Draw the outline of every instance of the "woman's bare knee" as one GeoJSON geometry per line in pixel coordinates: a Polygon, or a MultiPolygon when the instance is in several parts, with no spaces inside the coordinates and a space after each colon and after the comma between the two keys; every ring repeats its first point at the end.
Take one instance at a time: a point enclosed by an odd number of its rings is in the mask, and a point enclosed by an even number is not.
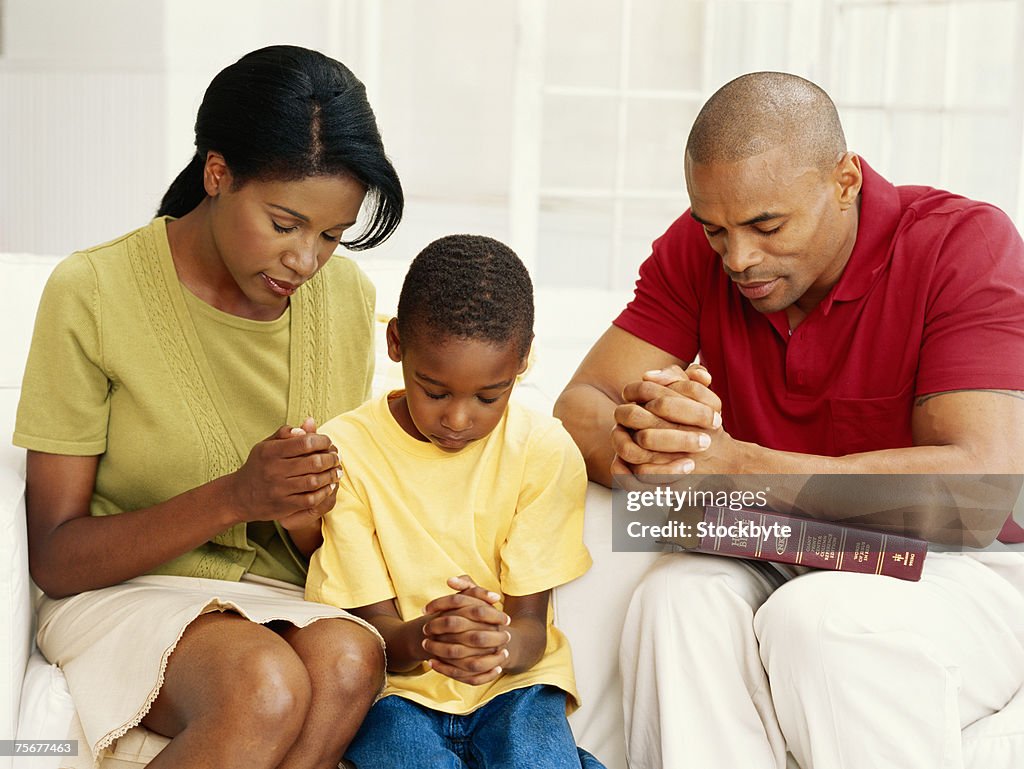
{"type": "Polygon", "coordinates": [[[303,628],[289,627],[281,635],[293,648],[306,667],[315,688],[324,687],[356,696],[363,692],[372,700],[383,684],[385,663],[383,648],[379,638],[373,633],[355,622],[341,619],[325,619],[303,628]]]}
{"type": "Polygon", "coordinates": [[[233,614],[202,615],[190,625],[168,662],[164,685],[156,702],[144,721],[145,726],[167,736],[174,737],[188,729],[191,739],[206,733],[219,750],[230,751],[235,744],[258,745],[273,752],[287,749],[301,731],[311,700],[311,684],[305,666],[291,647],[273,632],[233,614]]]}

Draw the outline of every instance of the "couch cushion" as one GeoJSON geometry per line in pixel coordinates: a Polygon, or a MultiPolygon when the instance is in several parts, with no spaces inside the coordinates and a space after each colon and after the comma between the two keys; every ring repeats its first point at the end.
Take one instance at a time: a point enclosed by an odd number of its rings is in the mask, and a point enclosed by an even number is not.
{"type": "MultiPolygon", "coordinates": [[[[29,660],[22,688],[21,711],[17,734],[18,740],[73,740],[78,738],[73,726],[76,715],[64,676],[57,666],[50,664],[36,651],[29,660]]],[[[79,741],[77,756],[50,756],[33,758],[33,769],[86,769],[92,765],[91,756],[83,742],[79,741]]]]}

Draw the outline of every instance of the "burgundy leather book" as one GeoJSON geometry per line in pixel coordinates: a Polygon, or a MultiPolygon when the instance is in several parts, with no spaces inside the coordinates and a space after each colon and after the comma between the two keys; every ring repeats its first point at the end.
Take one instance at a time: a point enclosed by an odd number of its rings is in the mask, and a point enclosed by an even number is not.
{"type": "Polygon", "coordinates": [[[708,506],[695,532],[697,539],[696,551],[736,557],[787,563],[822,569],[884,575],[912,581],[920,580],[928,543],[920,539],[826,521],[768,511],[708,506]]]}

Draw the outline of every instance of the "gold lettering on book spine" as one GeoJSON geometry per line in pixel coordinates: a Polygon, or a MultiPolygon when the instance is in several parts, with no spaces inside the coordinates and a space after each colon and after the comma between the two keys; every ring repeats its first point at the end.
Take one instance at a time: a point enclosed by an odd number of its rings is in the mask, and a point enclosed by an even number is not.
{"type": "Polygon", "coordinates": [[[882,533],[878,562],[875,573],[881,575],[887,550],[888,539],[887,535],[883,534],[882,533]]]}

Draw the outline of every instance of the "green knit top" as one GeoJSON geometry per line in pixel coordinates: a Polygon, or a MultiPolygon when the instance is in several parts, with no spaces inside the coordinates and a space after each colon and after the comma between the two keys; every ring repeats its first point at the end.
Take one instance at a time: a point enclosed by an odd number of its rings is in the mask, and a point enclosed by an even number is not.
{"type": "MultiPolygon", "coordinates": [[[[109,515],[150,506],[238,469],[255,443],[286,423],[295,425],[311,415],[320,423],[367,400],[373,371],[374,288],[352,259],[336,255],[291,297],[289,309],[276,321],[254,321],[220,312],[190,294],[178,280],[167,240],[165,217],[157,220],[110,243],[71,255],[54,269],[41,298],[17,414],[14,444],[36,451],[79,456],[101,455],[90,510],[91,515],[109,515]]],[[[162,565],[154,573],[237,580],[249,571],[303,585],[306,563],[277,523],[232,526],[207,543],[162,565]]]]}

